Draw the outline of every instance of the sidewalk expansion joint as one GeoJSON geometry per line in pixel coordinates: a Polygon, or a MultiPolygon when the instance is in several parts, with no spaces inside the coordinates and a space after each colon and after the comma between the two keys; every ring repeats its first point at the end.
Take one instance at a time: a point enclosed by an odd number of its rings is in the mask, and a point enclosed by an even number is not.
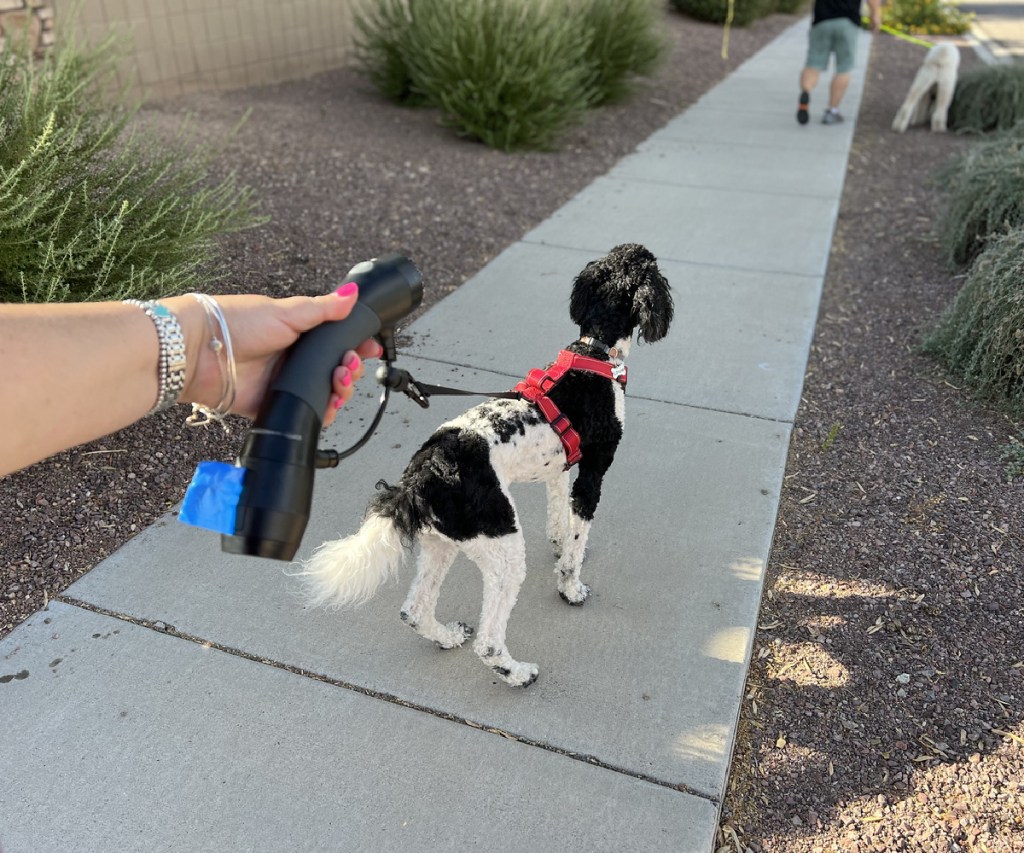
{"type": "MultiPolygon", "coordinates": [[[[806,278],[823,281],[826,271],[824,266],[820,272],[810,272],[779,268],[772,268],[714,263],[692,259],[672,257],[663,254],[658,257],[658,263],[671,263],[694,267],[703,267],[720,270],[767,275],[779,275],[797,278],[806,278]]],[[[569,251],[591,254],[600,253],[604,250],[593,247],[583,247],[523,238],[518,243],[525,245],[558,250],[569,251]]],[[[838,196],[835,200],[837,209],[839,201],[838,196]]]]}
{"type": "Polygon", "coordinates": [[[802,199],[806,198],[838,202],[842,193],[828,192],[806,192],[784,191],[770,189],[744,188],[731,187],[720,184],[706,184],[702,183],[617,175],[607,175],[609,179],[630,183],[656,186],[708,190],[719,192],[740,194],[802,199]]]}
{"type": "Polygon", "coordinates": [[[67,595],[57,595],[52,600],[106,617],[115,619],[195,644],[205,649],[210,649],[322,683],[461,725],[602,769],[705,800],[718,808],[721,804],[721,798],[680,783],[676,784],[606,762],[592,755],[578,753],[444,711],[404,699],[392,694],[364,687],[300,667],[264,657],[178,630],[175,626],[160,620],[143,619],[103,607],[67,595]]]}

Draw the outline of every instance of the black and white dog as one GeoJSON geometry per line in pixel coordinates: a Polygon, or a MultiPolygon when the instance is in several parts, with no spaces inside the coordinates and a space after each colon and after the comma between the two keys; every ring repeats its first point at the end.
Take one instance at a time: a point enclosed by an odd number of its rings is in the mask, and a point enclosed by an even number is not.
{"type": "Polygon", "coordinates": [[[400,617],[420,634],[445,649],[461,646],[474,631],[461,621],[442,625],[434,614],[441,584],[460,549],[477,564],[483,575],[483,604],[473,651],[510,686],[528,686],[539,676],[536,664],[515,661],[506,645],[506,626],[526,573],[525,544],[509,484],[515,482],[545,482],[548,501],[547,532],[557,556],[557,590],[569,604],[582,605],[591,589],[579,579],[588,534],[601,494],[602,483],[624,431],[625,358],[635,329],[649,343],[665,337],[673,316],[673,297],[652,253],[638,244],[627,244],[588,264],[574,280],[569,307],[570,319],[580,327],[581,337],[565,349],[548,369],[533,371],[518,387],[521,398],[489,400],[441,426],[415,454],[395,487],[381,481],[357,534],[321,545],[303,567],[313,605],[347,606],[364,602],[397,571],[414,540],[420,544],[417,572],[400,617]],[[569,467],[579,453],[579,469],[570,491],[569,467]]]}

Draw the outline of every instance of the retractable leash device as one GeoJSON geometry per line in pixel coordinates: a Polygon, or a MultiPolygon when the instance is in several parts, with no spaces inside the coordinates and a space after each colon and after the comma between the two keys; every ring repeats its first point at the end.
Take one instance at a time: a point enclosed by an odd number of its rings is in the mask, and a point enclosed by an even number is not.
{"type": "Polygon", "coordinates": [[[331,389],[331,375],[343,353],[376,336],[384,347],[384,359],[390,363],[396,359],[395,325],[422,302],[422,280],[419,272],[408,258],[394,254],[359,264],[351,270],[346,280],[359,284],[359,298],[350,315],[342,321],[326,323],[302,335],[286,355],[281,371],[271,385],[256,419],[245,440],[236,466],[213,462],[201,463],[186,495],[179,517],[184,522],[222,533],[222,551],[290,561],[298,550],[310,514],[315,468],[336,466],[338,460],[359,448],[372,434],[386,403],[386,388],[377,417],[362,440],[343,454],[332,451],[318,451],[317,443],[331,389]]]}

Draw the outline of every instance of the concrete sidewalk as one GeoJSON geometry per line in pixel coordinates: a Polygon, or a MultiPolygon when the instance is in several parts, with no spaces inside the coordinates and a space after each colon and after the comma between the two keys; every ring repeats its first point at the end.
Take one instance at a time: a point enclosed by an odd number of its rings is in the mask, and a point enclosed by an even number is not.
{"type": "MultiPolygon", "coordinates": [[[[819,84],[806,128],[793,118],[808,21],[791,28],[412,326],[403,365],[425,382],[505,389],[575,337],[566,306],[571,280],[585,263],[621,242],[642,242],[654,252],[674,289],[678,317],[668,339],[632,354],[626,437],[607,480],[584,571],[594,593],[583,608],[567,607],[557,596],[545,533],[543,489],[516,489],[531,568],[509,626],[509,646],[518,658],[540,664],[540,680],[524,692],[496,682],[468,648],[442,653],[403,627],[397,616],[411,573],[355,613],[306,612],[279,564],[221,554],[216,536],[180,525],[170,516],[144,532],[0,643],[0,848],[6,853],[49,851],[393,851],[450,847],[496,851],[707,851],[713,848],[792,427],[830,248],[870,43],[864,35],[841,126],[821,126],[827,80],[819,84]]],[[[304,550],[356,527],[376,479],[394,479],[434,426],[466,407],[466,400],[438,399],[426,412],[399,398],[369,448],[320,476],[304,550]]],[[[477,570],[460,557],[441,596],[440,617],[476,623],[482,585],[477,570]]],[[[332,431],[324,446],[346,446],[362,431],[371,401],[363,400],[332,431]]]]}
{"type": "Polygon", "coordinates": [[[1018,63],[1024,61],[1024,7],[1016,0],[971,0],[957,5],[961,12],[975,14],[972,30],[976,50],[986,63],[1018,63]]]}

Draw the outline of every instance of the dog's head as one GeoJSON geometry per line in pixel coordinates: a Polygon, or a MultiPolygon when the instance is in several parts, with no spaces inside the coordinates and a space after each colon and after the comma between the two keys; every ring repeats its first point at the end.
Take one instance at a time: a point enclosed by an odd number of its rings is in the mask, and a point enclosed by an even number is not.
{"type": "Polygon", "coordinates": [[[624,244],[616,247],[605,256],[588,264],[575,279],[570,300],[570,318],[581,327],[581,335],[591,335],[609,346],[632,339],[633,331],[639,329],[639,337],[648,342],[658,341],[666,335],[673,317],[673,301],[668,283],[661,273],[651,252],[639,244],[624,244]]]}

